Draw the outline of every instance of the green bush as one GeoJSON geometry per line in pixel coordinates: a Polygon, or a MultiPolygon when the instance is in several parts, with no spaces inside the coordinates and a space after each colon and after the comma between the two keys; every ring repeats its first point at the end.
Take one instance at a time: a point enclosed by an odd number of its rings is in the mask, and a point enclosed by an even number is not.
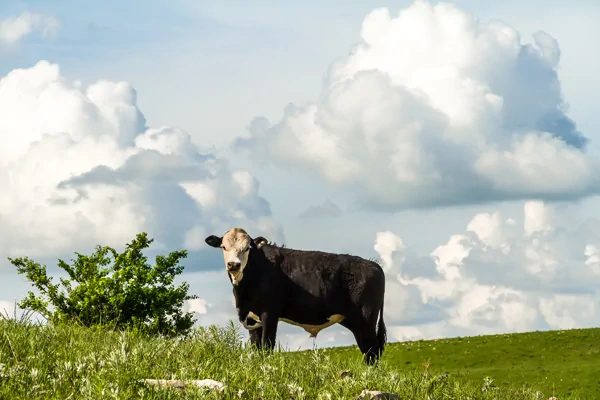
{"type": "Polygon", "coordinates": [[[180,259],[187,257],[187,251],[181,250],[172,252],[167,256],[157,255],[154,267],[147,263],[147,259],[142,253],[154,240],[147,237],[146,233],[140,233],[131,243],[127,244],[123,253],[118,253],[114,248],[97,246],[95,252],[89,256],[76,253],[77,257],[70,265],[59,259],[57,266],[67,272],[69,279],[60,278],[60,284],[52,284],[52,277],[47,276],[46,267],[41,265],[26,257],[8,260],[17,268],[19,274],[24,274],[34,287],[40,291],[42,295],[38,296],[31,292],[19,304],[20,308],[40,313],[53,325],[66,324],[77,324],[89,327],[109,327],[115,329],[137,329],[148,334],[159,334],[172,336],[187,333],[194,324],[193,313],[183,313],[182,307],[185,300],[196,298],[187,294],[189,285],[184,282],[176,288],[173,284],[175,276],[181,274],[184,267],[178,264],[180,259]]]}

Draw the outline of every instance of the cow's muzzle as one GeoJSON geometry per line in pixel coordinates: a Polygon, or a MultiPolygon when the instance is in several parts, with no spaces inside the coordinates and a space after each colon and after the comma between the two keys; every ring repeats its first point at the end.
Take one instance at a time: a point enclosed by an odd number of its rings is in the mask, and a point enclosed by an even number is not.
{"type": "Polygon", "coordinates": [[[239,262],[228,262],[226,268],[228,272],[236,272],[240,271],[241,267],[241,263],[239,262]]]}

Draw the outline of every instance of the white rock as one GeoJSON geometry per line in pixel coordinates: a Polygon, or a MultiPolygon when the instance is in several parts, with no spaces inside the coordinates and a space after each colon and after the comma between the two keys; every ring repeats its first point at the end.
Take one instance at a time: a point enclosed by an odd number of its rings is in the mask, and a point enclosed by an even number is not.
{"type": "Polygon", "coordinates": [[[368,400],[366,399],[379,400],[400,400],[399,395],[386,392],[384,392],[364,389],[361,393],[361,395],[357,398],[359,399],[363,399],[368,400]]]}

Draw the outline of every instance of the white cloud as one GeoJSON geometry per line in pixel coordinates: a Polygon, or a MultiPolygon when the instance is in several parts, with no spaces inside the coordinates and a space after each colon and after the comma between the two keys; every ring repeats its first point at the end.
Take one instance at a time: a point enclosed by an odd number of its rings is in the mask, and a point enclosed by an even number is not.
{"type": "Polygon", "coordinates": [[[272,220],[269,203],[259,195],[259,183],[245,171],[231,170],[225,161],[209,153],[203,153],[192,143],[188,132],[172,127],[147,127],[145,118],[137,106],[136,92],[127,82],[110,82],[101,80],[86,87],[62,78],[58,65],[41,61],[31,68],[14,70],[0,79],[0,192],[0,253],[4,256],[47,256],[52,258],[74,251],[81,251],[97,244],[121,246],[142,231],[148,232],[161,248],[185,245],[191,251],[202,249],[204,234],[223,232],[234,225],[247,227],[256,235],[261,233],[272,240],[281,240],[282,233],[279,225],[272,220]]]}
{"type": "Polygon", "coordinates": [[[18,16],[10,17],[0,21],[0,42],[10,46],[17,43],[22,39],[35,31],[39,31],[44,38],[54,38],[61,25],[59,20],[52,16],[48,16],[36,13],[32,13],[25,11],[18,16]]]}
{"type": "Polygon", "coordinates": [[[207,301],[201,298],[196,298],[198,299],[194,299],[186,300],[184,304],[184,312],[193,312],[197,314],[206,314],[207,312],[207,301]]]}
{"type": "Polygon", "coordinates": [[[600,243],[600,221],[588,220],[580,223],[567,210],[563,214],[541,202],[525,202],[521,227],[512,218],[504,219],[498,212],[477,214],[468,224],[464,233],[451,236],[446,244],[440,245],[427,257],[417,257],[407,251],[401,239],[389,231],[378,233],[374,248],[379,254],[387,274],[385,314],[391,336],[398,340],[451,336],[597,326],[600,322],[600,273],[597,250],[600,243]]]}
{"type": "Polygon", "coordinates": [[[449,3],[432,4],[418,0],[394,17],[385,9],[376,9],[366,16],[362,24],[361,41],[349,55],[338,60],[330,68],[321,96],[313,103],[286,107],[281,121],[271,124],[266,118],[258,117],[249,125],[250,136],[236,139],[233,147],[259,163],[270,163],[307,172],[331,185],[351,191],[361,205],[369,208],[394,210],[482,202],[493,200],[541,198],[549,199],[582,197],[599,189],[599,161],[585,153],[587,140],[567,115],[557,71],[560,53],[557,41],[541,30],[533,35],[533,43],[522,43],[519,32],[500,22],[483,23],[449,3]]]}

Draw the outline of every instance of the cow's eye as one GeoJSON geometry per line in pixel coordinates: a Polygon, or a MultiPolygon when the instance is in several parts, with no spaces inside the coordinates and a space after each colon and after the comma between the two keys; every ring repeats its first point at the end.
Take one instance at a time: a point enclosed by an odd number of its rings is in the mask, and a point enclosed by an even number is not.
{"type": "Polygon", "coordinates": [[[226,250],[224,245],[219,246],[221,247],[221,249],[225,251],[226,250]]]}

